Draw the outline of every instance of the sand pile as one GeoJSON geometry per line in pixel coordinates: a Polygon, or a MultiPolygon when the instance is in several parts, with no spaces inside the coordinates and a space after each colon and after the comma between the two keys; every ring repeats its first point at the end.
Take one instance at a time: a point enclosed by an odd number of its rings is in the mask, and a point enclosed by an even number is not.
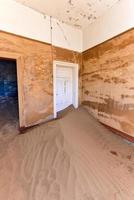
{"type": "Polygon", "coordinates": [[[6,144],[11,140],[17,135],[19,134],[18,128],[19,124],[19,119],[18,121],[19,115],[18,117],[17,103],[17,99],[8,97],[9,98],[3,97],[5,98],[0,97],[0,149],[3,148],[4,143],[6,144]]]}
{"type": "Polygon", "coordinates": [[[134,182],[134,148],[126,143],[118,136],[114,135],[93,119],[84,108],[80,108],[77,110],[72,110],[66,114],[60,119],[34,128],[30,130],[25,134],[16,136],[13,140],[9,142],[5,151],[1,147],[0,156],[0,199],[5,200],[116,200],[134,200],[134,192],[133,188],[134,182]]]}
{"type": "Polygon", "coordinates": [[[75,110],[74,106],[72,105],[70,105],[70,106],[61,111],[60,110],[57,114],[57,118],[59,119],[62,118],[66,116],[70,113],[75,110]]]}

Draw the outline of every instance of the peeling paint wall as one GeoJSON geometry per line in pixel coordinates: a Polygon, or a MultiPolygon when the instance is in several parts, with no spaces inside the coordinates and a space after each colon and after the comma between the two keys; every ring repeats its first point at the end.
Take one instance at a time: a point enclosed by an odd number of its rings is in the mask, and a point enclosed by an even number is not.
{"type": "Polygon", "coordinates": [[[115,4],[116,4],[121,0],[83,0],[54,0],[56,1],[50,0],[46,0],[44,1],[40,0],[36,1],[32,0],[15,0],[15,1],[20,3],[33,9],[41,13],[46,14],[62,21],[75,27],[81,28],[86,26],[92,23],[99,17],[102,15],[108,10],[115,4]]]}
{"type": "MultiPolygon", "coordinates": [[[[56,47],[51,47],[51,45],[31,40],[3,32],[0,32],[0,58],[2,53],[6,54],[13,53],[19,54],[23,60],[23,65],[21,65],[21,73],[20,75],[22,79],[22,89],[21,94],[23,97],[22,109],[24,119],[23,120],[23,126],[27,127],[41,122],[51,118],[53,115],[53,76],[52,78],[53,69],[52,60],[59,60],[63,61],[79,63],[79,67],[81,64],[81,54],[73,51],[60,48],[56,47]]],[[[79,86],[81,90],[81,81],[80,82],[79,86]]]]}
{"type": "Polygon", "coordinates": [[[134,29],[133,29],[121,35],[84,52],[83,55],[83,69],[82,73],[83,89],[83,103],[88,109],[90,113],[91,113],[103,123],[122,132],[134,137],[134,29]]]}

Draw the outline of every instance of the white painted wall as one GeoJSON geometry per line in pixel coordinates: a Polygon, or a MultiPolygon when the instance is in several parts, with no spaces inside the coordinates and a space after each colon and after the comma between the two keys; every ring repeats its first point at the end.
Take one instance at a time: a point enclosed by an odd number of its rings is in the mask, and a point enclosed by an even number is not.
{"type": "Polygon", "coordinates": [[[133,27],[134,27],[134,0],[121,0],[110,9],[101,17],[96,20],[95,23],[92,24],[83,30],[83,51],[88,49],[109,39],[133,27]]]}
{"type": "Polygon", "coordinates": [[[52,36],[53,34],[52,43],[56,46],[63,47],[63,43],[64,44],[64,48],[68,49],[72,49],[78,51],[78,52],[82,52],[82,44],[83,46],[82,39],[82,30],[74,28],[73,26],[70,26],[64,23],[62,23],[58,21],[55,19],[53,19],[52,22],[53,28],[54,26],[53,31],[53,32],[52,36]]]}
{"type": "MultiPolygon", "coordinates": [[[[121,0],[105,13],[102,17],[98,18],[95,22],[84,29],[82,35],[82,31],[52,18],[52,23],[53,27],[52,34],[52,44],[59,47],[65,48],[76,51],[81,52],[98,44],[104,42],[104,41],[113,37],[133,27],[134,27],[134,11],[133,13],[134,5],[134,0],[121,0]]],[[[19,35],[45,42],[51,43],[50,17],[48,16],[45,17],[41,14],[29,8],[18,3],[13,0],[0,0],[0,30],[10,32],[19,35]]]]}
{"type": "MultiPolygon", "coordinates": [[[[19,35],[45,42],[50,43],[51,43],[50,22],[50,17],[46,15],[46,18],[41,14],[12,0],[0,0],[0,30],[5,31],[19,35]]],[[[53,35],[52,41],[53,45],[73,50],[80,52],[82,51],[82,31],[78,29],[72,27],[68,25],[62,23],[55,19],[52,19],[53,29],[52,37],[53,35]],[[60,27],[56,24],[60,24],[60,27]],[[64,31],[64,35],[63,37],[63,33],[64,31]]]]}
{"type": "Polygon", "coordinates": [[[50,21],[48,16],[45,20],[44,17],[44,16],[35,11],[17,3],[11,0],[0,0],[0,30],[6,31],[9,32],[23,36],[30,38],[39,40],[41,41],[50,42],[50,21]]]}

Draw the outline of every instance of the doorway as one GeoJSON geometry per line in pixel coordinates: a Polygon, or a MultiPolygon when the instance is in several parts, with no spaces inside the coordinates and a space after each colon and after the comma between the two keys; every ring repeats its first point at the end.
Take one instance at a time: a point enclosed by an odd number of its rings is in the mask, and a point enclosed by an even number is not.
{"type": "Polygon", "coordinates": [[[17,73],[16,60],[4,59],[0,58],[0,128],[1,126],[0,132],[1,134],[8,133],[12,131],[18,132],[19,119],[18,102],[18,98],[17,73]]]}
{"type": "Polygon", "coordinates": [[[57,116],[57,112],[58,112],[66,108],[70,105],[73,104],[73,105],[76,109],[78,106],[78,64],[70,63],[66,62],[54,61],[53,70],[53,84],[54,102],[54,118],[58,117],[57,116]]]}

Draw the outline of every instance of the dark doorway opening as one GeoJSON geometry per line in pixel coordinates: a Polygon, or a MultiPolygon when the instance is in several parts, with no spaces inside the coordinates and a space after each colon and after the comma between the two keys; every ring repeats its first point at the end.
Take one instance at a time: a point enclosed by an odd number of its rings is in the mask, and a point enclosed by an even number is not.
{"type": "Polygon", "coordinates": [[[14,133],[18,132],[19,119],[18,104],[18,97],[17,78],[17,69],[16,60],[1,59],[0,57],[0,135],[3,134],[1,135],[8,133],[14,133]]]}

